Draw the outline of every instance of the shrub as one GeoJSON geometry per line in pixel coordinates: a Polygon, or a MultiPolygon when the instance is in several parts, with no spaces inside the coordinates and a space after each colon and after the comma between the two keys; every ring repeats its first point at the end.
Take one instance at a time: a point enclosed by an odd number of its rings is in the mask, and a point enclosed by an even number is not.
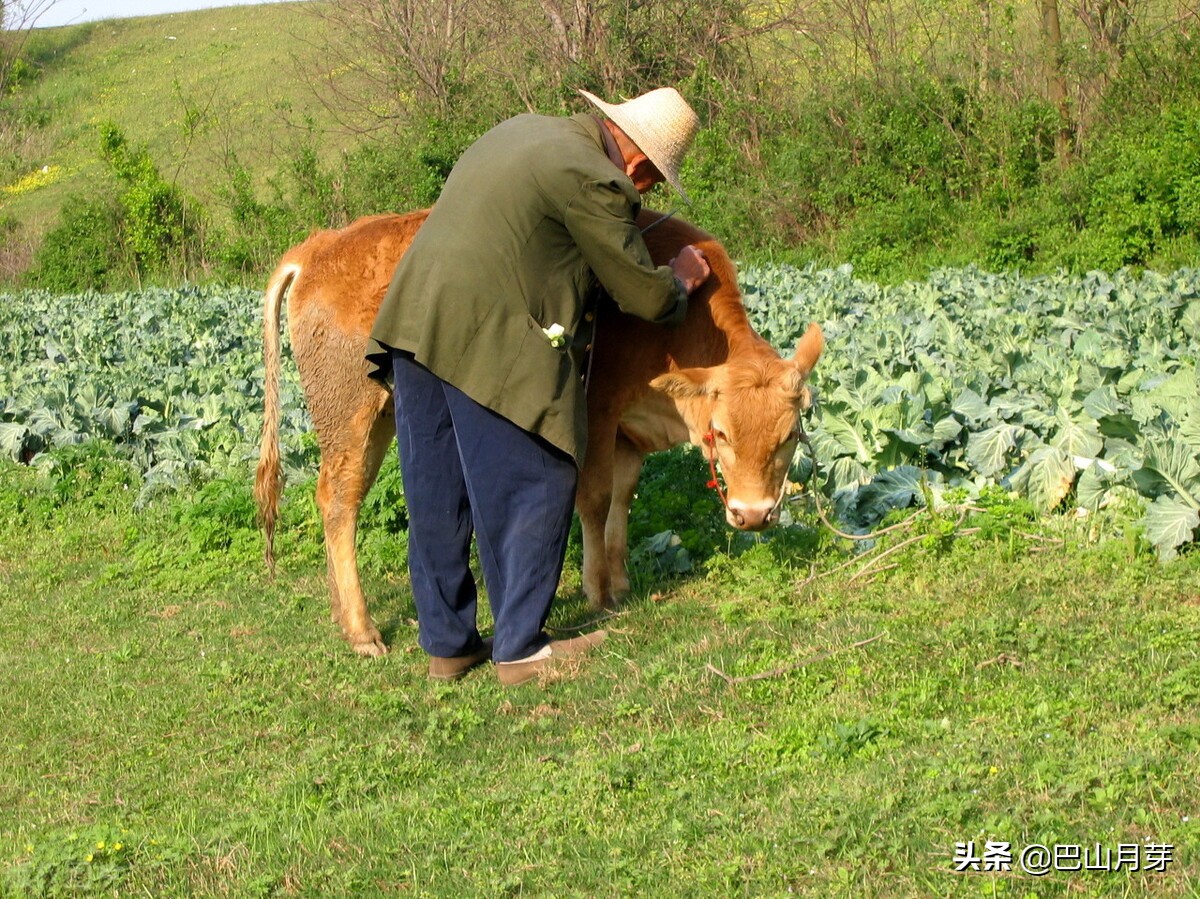
{"type": "MultiPolygon", "coordinates": [[[[923,263],[940,264],[972,258],[964,247],[979,247],[978,234],[960,227],[967,212],[984,210],[983,221],[1002,220],[1026,205],[1031,192],[1039,192],[1053,174],[1053,111],[1038,99],[1014,101],[983,94],[957,80],[917,70],[896,72],[891,78],[846,80],[802,98],[765,145],[760,180],[747,184],[747,192],[762,196],[768,209],[763,231],[749,230],[750,239],[794,246],[799,242],[810,243],[810,250],[795,255],[825,261],[850,261],[862,273],[887,280],[923,275],[923,263]]],[[[1026,259],[1037,250],[1019,239],[1014,226],[993,237],[1005,259],[1026,259]]]]}
{"type": "Polygon", "coordinates": [[[412,150],[401,141],[370,141],[352,152],[346,157],[344,189],[347,207],[357,214],[369,214],[389,211],[402,212],[422,205],[413,195],[413,187],[410,169],[412,150]]]}
{"type": "Polygon", "coordinates": [[[90,197],[72,195],[65,201],[58,224],[48,232],[34,258],[33,266],[24,279],[31,286],[58,293],[108,289],[126,274],[120,243],[116,238],[121,228],[121,209],[115,197],[102,195],[90,197]]]}
{"type": "Polygon", "coordinates": [[[97,508],[119,508],[127,505],[140,482],[139,474],[113,443],[103,440],[91,440],[77,444],[53,448],[37,458],[37,467],[46,475],[51,487],[54,506],[58,508],[86,503],[97,508]]]}
{"type": "Polygon", "coordinates": [[[164,180],[145,149],[131,147],[118,127],[107,123],[100,128],[100,151],[116,181],[90,195],[71,195],[65,200],[59,223],[47,234],[26,280],[31,285],[62,293],[93,289],[107,289],[156,277],[176,277],[186,273],[199,255],[200,209],[175,186],[164,180]]]}
{"type": "Polygon", "coordinates": [[[1124,265],[1147,266],[1173,239],[1200,236],[1200,105],[1189,103],[1128,121],[1120,130],[1102,139],[1079,175],[1090,187],[1088,203],[1083,212],[1085,222],[1068,260],[1076,267],[1114,269],[1124,265]]]}
{"type": "Polygon", "coordinates": [[[219,274],[225,279],[237,282],[249,279],[257,280],[260,274],[271,270],[282,252],[306,233],[291,210],[281,202],[263,202],[254,194],[252,173],[235,159],[227,170],[228,183],[218,193],[225,202],[232,221],[232,228],[227,232],[217,230],[210,238],[209,253],[217,264],[219,274]]]}
{"type": "Polygon", "coordinates": [[[145,148],[131,148],[122,132],[114,124],[106,123],[100,127],[101,154],[122,186],[119,196],[121,211],[121,233],[140,275],[165,273],[170,263],[183,264],[187,254],[194,248],[188,245],[196,239],[198,214],[176,186],[165,181],[145,148]]]}

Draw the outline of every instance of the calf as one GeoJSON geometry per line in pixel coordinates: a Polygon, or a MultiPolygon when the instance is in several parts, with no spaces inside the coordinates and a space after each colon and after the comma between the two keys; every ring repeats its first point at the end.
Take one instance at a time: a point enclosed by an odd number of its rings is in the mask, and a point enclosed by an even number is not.
{"type": "MultiPolygon", "coordinates": [[[[811,324],[791,359],[784,359],[750,328],[731,261],[718,241],[681,219],[644,210],[638,219],[654,262],[665,265],[684,245],[696,244],[708,259],[713,275],[691,298],[685,320],[677,326],[655,325],[622,313],[610,300],[599,305],[587,391],[588,445],[575,499],[583,530],[583,587],[592,607],[614,607],[630,589],[626,572],[628,514],[644,455],[691,440],[724,475],[722,496],[730,526],[757,531],[775,522],[800,429],[799,414],[809,401],[805,381],[825,345],[820,327],[811,324]]],[[[255,493],[266,535],[268,565],[274,565],[273,542],[282,483],[278,438],[281,307],[286,296],[293,351],[322,455],[316,496],[323,520],[333,616],[356,652],[368,656],[388,651],[368,613],[358,574],[356,549],[357,513],[395,434],[390,391],[368,376],[364,352],[375,317],[396,265],[428,213],[365,217],[340,230],[317,232],[285,254],[267,286],[264,312],[265,416],[255,493]]]]}

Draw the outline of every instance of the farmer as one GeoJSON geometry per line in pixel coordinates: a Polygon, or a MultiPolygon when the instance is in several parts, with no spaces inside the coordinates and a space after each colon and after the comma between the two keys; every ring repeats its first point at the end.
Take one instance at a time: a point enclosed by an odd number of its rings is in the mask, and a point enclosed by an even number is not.
{"type": "Polygon", "coordinates": [[[523,114],[498,124],[466,150],[450,174],[438,201],[398,266],[376,319],[367,352],[374,378],[393,378],[396,428],[409,522],[409,566],[422,648],[430,655],[429,677],[454,680],[491,657],[503,685],[523,684],[563,660],[583,655],[605,639],[604,630],[567,640],[550,640],[544,629],[561,574],[577,479],[586,444],[585,375],[598,290],[606,290],[625,312],[668,325],[683,320],[689,295],[707,279],[710,269],[700,250],[688,246],[667,266],[654,266],[634,220],[644,191],[665,180],[682,195],[678,170],[699,126],[696,114],[674,88],[661,88],[616,105],[579,91],[608,118],[586,113],[564,118],[523,114]],[[476,626],[477,590],[469,565],[469,546],[474,531],[495,625],[494,639],[484,642],[476,626]]]}

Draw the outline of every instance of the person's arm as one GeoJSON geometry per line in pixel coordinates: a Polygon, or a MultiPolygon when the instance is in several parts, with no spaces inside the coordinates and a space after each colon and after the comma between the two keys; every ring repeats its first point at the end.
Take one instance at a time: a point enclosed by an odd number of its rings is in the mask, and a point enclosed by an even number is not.
{"type": "Polygon", "coordinates": [[[585,183],[566,206],[564,223],[587,263],[605,289],[614,299],[623,311],[654,322],[677,323],[686,315],[688,293],[707,278],[708,267],[701,253],[693,247],[684,249],[670,265],[656,266],[632,217],[637,208],[617,181],[591,181],[585,183]]]}

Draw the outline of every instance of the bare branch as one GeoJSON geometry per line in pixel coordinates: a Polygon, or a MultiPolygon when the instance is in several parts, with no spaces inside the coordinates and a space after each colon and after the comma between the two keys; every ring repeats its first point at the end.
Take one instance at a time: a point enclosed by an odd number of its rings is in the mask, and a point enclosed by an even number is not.
{"type": "Polygon", "coordinates": [[[707,670],[721,678],[730,686],[777,677],[786,674],[845,651],[862,647],[875,642],[887,636],[887,631],[849,645],[828,650],[810,656],[798,662],[753,675],[733,677],[708,662],[705,666],[707,670]]]}
{"type": "Polygon", "coordinates": [[[56,0],[16,0],[16,2],[4,2],[0,0],[0,96],[7,96],[11,87],[11,81],[15,67],[23,52],[30,33],[41,17],[55,5],[56,0]]]}

